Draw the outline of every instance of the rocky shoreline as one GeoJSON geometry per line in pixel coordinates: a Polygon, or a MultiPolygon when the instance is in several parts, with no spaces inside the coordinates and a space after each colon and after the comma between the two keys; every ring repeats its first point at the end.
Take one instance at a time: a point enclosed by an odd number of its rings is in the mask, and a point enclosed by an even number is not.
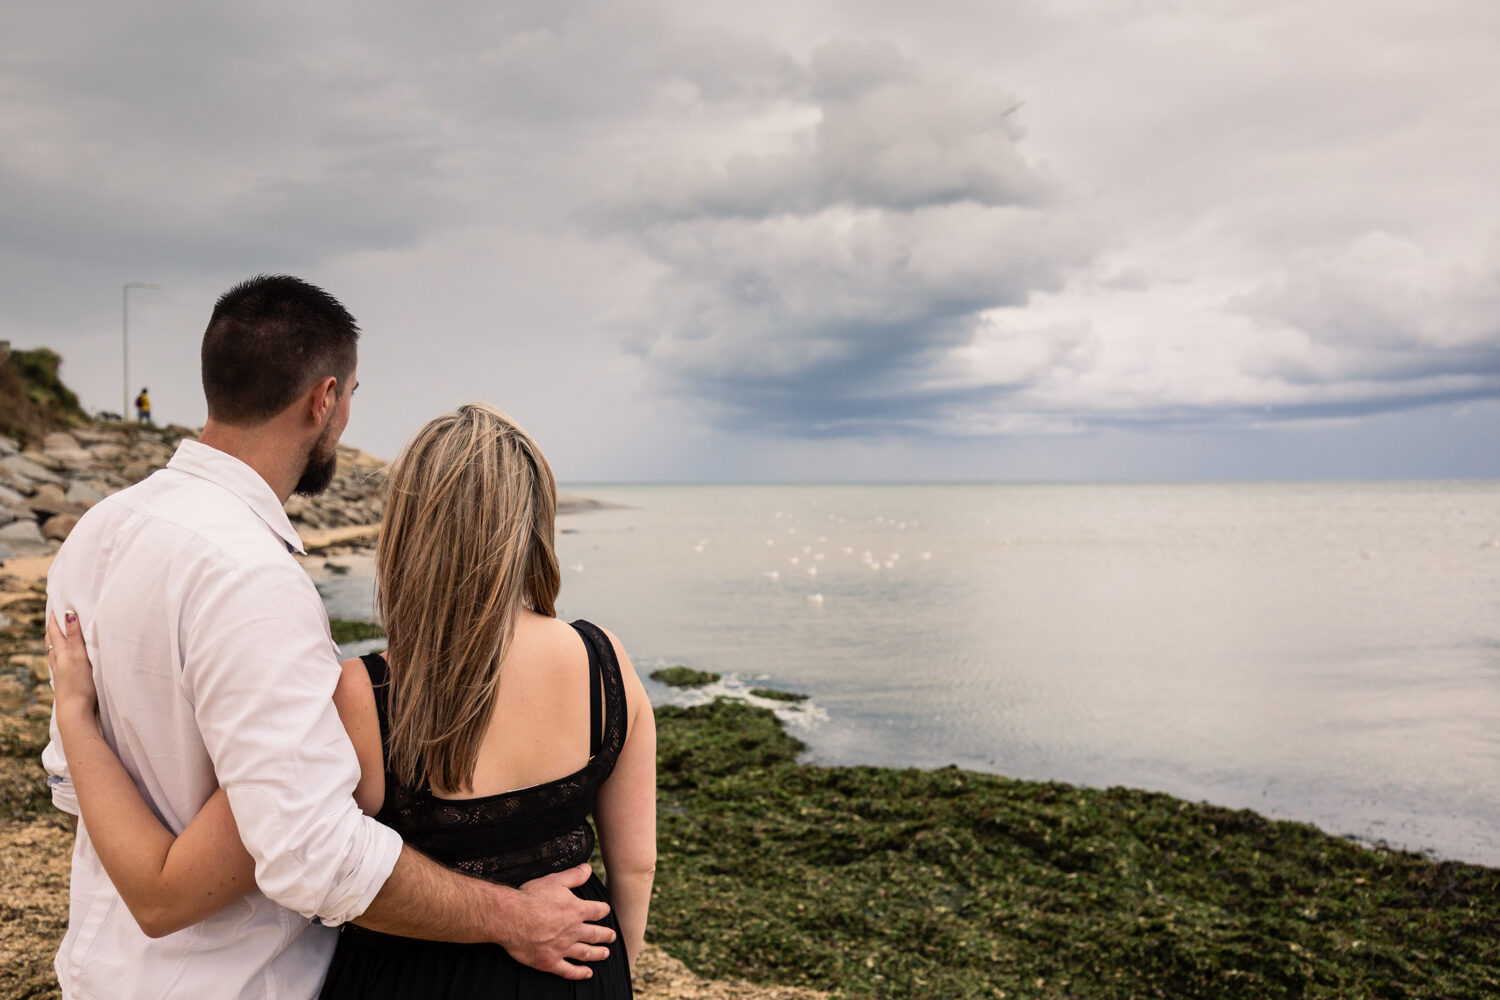
{"type": "MultiPolygon", "coordinates": [[[[165,466],[180,440],[195,433],[182,427],[153,428],[124,424],[90,424],[52,432],[26,448],[0,434],[0,664],[0,846],[0,862],[6,874],[4,904],[0,911],[0,1000],[52,1000],[61,996],[51,962],[67,924],[67,896],[73,834],[62,814],[52,808],[39,758],[46,741],[52,694],[44,649],[45,575],[54,553],[88,507],[165,466]]],[[[292,497],[287,512],[313,559],[373,543],[381,514],[380,490],[387,463],[355,448],[340,446],[338,471],[330,490],[316,498],[292,497]]],[[[749,984],[732,978],[705,979],[659,949],[648,944],[637,969],[637,996],[651,1000],[815,1000],[828,995],[811,989],[749,984]]],[[[609,506],[587,498],[559,495],[559,513],[572,513],[609,506]]]]}

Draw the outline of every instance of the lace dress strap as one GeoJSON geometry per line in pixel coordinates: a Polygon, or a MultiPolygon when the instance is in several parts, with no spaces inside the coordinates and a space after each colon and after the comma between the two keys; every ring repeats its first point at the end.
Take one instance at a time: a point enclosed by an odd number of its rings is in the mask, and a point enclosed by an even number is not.
{"type": "Polygon", "coordinates": [[[622,675],[612,640],[599,627],[581,618],[570,624],[584,638],[589,654],[591,673],[591,728],[592,734],[589,767],[597,772],[596,780],[602,782],[612,771],[624,743],[627,729],[626,704],[622,675]],[[602,726],[598,715],[600,696],[604,716],[602,726]]]}

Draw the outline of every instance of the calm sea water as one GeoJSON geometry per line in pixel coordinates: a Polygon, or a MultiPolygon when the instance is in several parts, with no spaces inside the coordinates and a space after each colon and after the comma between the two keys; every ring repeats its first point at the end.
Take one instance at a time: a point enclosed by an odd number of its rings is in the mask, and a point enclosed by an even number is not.
{"type": "MultiPolygon", "coordinates": [[[[718,690],[772,687],[809,693],[810,703],[781,711],[817,762],[962,767],[1022,777],[1147,788],[1317,824],[1328,831],[1500,866],[1500,482],[1321,484],[777,486],[574,486],[574,491],[622,506],[560,519],[561,614],[589,618],[616,631],[643,669],[677,662],[726,675],[718,690]]],[[[360,562],[351,576],[321,580],[335,613],[370,615],[368,565],[360,562]]],[[[705,697],[651,685],[654,699],[683,701],[705,697]]]]}

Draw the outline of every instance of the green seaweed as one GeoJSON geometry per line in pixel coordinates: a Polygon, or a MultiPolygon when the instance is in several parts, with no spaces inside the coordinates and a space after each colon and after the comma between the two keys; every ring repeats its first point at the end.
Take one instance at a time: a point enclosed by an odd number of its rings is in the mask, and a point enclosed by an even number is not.
{"type": "Polygon", "coordinates": [[[764,699],[792,703],[801,703],[809,699],[807,694],[764,688],[753,688],[749,690],[750,695],[764,699]]]}
{"type": "Polygon", "coordinates": [[[1500,995],[1500,871],[1351,843],[1311,827],[1137,790],[1077,788],[960,771],[798,765],[801,744],[786,734],[770,711],[721,699],[703,707],[658,709],[660,810],[658,875],[650,938],[703,975],[823,988],[847,997],[1058,998],[1478,997],[1500,995]]]}
{"type": "Polygon", "coordinates": [[[333,640],[339,644],[349,643],[368,639],[384,637],[386,633],[380,625],[371,622],[339,619],[331,619],[329,624],[333,640]]]}
{"type": "Polygon", "coordinates": [[[652,679],[670,686],[687,688],[704,686],[720,680],[721,674],[697,670],[679,665],[652,671],[649,675],[652,679]]]}

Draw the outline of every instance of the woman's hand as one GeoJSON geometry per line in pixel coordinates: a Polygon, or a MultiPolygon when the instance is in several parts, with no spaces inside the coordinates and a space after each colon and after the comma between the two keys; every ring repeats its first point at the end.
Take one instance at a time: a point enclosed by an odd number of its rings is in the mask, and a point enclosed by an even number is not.
{"type": "Polygon", "coordinates": [[[91,665],[76,614],[67,610],[62,625],[49,615],[46,633],[48,647],[47,656],[52,679],[55,703],[58,709],[93,715],[97,707],[97,693],[94,684],[91,665]]]}

